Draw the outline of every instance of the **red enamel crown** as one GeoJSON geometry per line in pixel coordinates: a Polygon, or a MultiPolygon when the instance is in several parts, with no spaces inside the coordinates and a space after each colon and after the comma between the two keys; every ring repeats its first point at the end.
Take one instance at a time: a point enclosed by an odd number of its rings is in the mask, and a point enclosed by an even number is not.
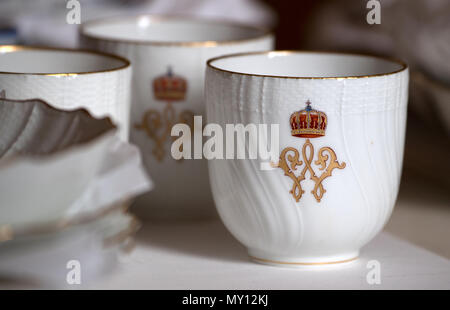
{"type": "Polygon", "coordinates": [[[187,88],[187,81],[183,78],[179,76],[175,76],[172,72],[171,68],[169,66],[167,73],[161,76],[154,79],[153,84],[154,95],[157,100],[171,101],[175,101],[184,100],[186,94],[187,88]]]}
{"type": "Polygon", "coordinates": [[[306,103],[307,107],[304,109],[293,113],[290,118],[291,132],[292,136],[298,137],[309,138],[314,138],[324,136],[327,124],[327,117],[325,113],[312,109],[311,104],[308,100],[306,103]]]}

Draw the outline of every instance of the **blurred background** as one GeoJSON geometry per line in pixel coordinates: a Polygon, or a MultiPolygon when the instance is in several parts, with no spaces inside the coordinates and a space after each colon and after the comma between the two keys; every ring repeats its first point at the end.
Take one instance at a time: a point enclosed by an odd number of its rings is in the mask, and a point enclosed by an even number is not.
{"type": "MultiPolygon", "coordinates": [[[[409,110],[403,173],[399,196],[393,215],[386,228],[391,233],[445,257],[450,258],[450,117],[450,0],[381,0],[381,24],[368,25],[366,17],[371,9],[366,7],[369,1],[363,0],[226,0],[79,0],[81,7],[81,21],[109,16],[147,13],[204,17],[215,19],[227,19],[274,29],[277,38],[276,49],[299,49],[361,52],[391,56],[403,59],[410,65],[411,73],[409,110]]],[[[77,47],[77,26],[66,23],[67,0],[0,0],[0,43],[72,47],[77,47]]]]}

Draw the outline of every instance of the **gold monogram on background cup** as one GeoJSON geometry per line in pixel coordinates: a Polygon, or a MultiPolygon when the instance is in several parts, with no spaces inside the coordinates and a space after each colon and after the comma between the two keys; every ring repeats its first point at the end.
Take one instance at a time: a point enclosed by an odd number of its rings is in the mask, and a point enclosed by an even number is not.
{"type": "Polygon", "coordinates": [[[204,115],[205,110],[203,96],[205,62],[210,58],[235,52],[270,50],[273,45],[273,35],[267,31],[237,24],[207,20],[176,17],[143,16],[99,20],[86,23],[81,28],[81,44],[86,47],[114,53],[130,59],[133,66],[131,122],[131,141],[139,146],[146,167],[155,184],[154,190],[138,199],[135,205],[136,212],[143,218],[207,218],[215,213],[209,184],[206,159],[176,160],[171,156],[171,144],[175,138],[170,135],[173,124],[183,123],[193,127],[193,115],[204,115]]]}
{"type": "Polygon", "coordinates": [[[118,134],[124,140],[128,140],[129,132],[129,123],[131,68],[129,61],[124,58],[100,52],[69,49],[21,46],[13,45],[0,45],[0,97],[17,100],[38,99],[44,100],[54,107],[66,110],[72,110],[85,107],[94,117],[102,117],[109,116],[118,127],[118,134]]]}
{"type": "Polygon", "coordinates": [[[205,90],[208,122],[223,124],[277,124],[279,128],[279,157],[271,164],[272,170],[260,170],[262,159],[212,160],[208,162],[213,194],[219,214],[226,227],[247,249],[250,256],[256,261],[269,264],[289,266],[319,265],[353,261],[358,257],[360,249],[382,229],[393,209],[400,182],[405,132],[409,73],[406,65],[401,62],[372,56],[334,53],[277,51],[262,53],[246,53],[219,57],[208,61],[205,90]]]}

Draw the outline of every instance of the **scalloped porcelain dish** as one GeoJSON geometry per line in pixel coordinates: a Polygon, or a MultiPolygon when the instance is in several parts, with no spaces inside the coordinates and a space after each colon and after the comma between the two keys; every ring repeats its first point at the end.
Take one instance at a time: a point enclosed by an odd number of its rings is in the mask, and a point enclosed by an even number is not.
{"type": "Polygon", "coordinates": [[[40,100],[32,100],[20,101],[0,99],[0,240],[7,240],[22,232],[44,230],[62,226],[85,219],[109,210],[116,204],[121,203],[149,189],[151,184],[141,165],[139,153],[136,147],[120,140],[116,134],[116,128],[108,118],[96,119],[85,110],[64,111],[54,108],[40,100]],[[122,182],[126,177],[128,182],[122,182]]]}

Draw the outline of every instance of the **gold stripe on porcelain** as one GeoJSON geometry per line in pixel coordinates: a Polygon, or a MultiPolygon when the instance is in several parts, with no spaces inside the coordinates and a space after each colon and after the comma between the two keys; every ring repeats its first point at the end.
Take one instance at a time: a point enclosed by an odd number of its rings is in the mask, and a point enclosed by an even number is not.
{"type": "MultiPolygon", "coordinates": [[[[21,229],[14,229],[11,225],[7,224],[0,225],[0,243],[20,237],[33,236],[39,234],[43,234],[59,232],[74,226],[90,223],[116,211],[126,212],[132,201],[128,201],[106,207],[100,210],[79,215],[74,218],[64,218],[44,224],[39,224],[35,226],[28,227],[21,229]]],[[[134,224],[137,221],[133,221],[134,224]]]]}
{"type": "Polygon", "coordinates": [[[358,257],[356,257],[344,260],[327,262],[285,262],[273,260],[259,258],[251,256],[250,257],[251,259],[257,261],[265,263],[277,264],[286,265],[303,265],[307,266],[318,265],[330,265],[344,263],[350,262],[354,261],[358,259],[358,257]]]}
{"type": "Polygon", "coordinates": [[[285,50],[281,50],[279,51],[271,51],[249,52],[230,54],[209,59],[207,62],[207,67],[217,71],[244,76],[263,77],[286,79],[297,79],[320,80],[337,80],[354,79],[374,77],[385,76],[396,74],[408,69],[408,65],[404,62],[398,59],[363,53],[351,53],[336,51],[307,51],[285,50]],[[268,55],[269,57],[280,56],[285,56],[295,54],[315,54],[313,53],[319,54],[356,56],[369,57],[384,60],[390,62],[399,64],[402,68],[391,72],[369,75],[347,76],[325,77],[290,76],[258,74],[247,73],[223,69],[217,67],[212,64],[216,61],[227,58],[236,58],[244,56],[259,55],[268,55]]]}
{"type": "Polygon", "coordinates": [[[117,60],[124,64],[114,68],[101,70],[74,72],[48,73],[33,73],[4,71],[0,71],[0,74],[25,75],[34,75],[51,76],[62,77],[84,75],[88,74],[103,73],[119,71],[127,68],[131,66],[130,62],[125,58],[112,54],[96,51],[84,49],[55,48],[52,47],[36,46],[12,45],[0,45],[0,54],[10,53],[24,51],[45,51],[68,52],[84,54],[90,54],[98,56],[106,57],[117,60]]]}

